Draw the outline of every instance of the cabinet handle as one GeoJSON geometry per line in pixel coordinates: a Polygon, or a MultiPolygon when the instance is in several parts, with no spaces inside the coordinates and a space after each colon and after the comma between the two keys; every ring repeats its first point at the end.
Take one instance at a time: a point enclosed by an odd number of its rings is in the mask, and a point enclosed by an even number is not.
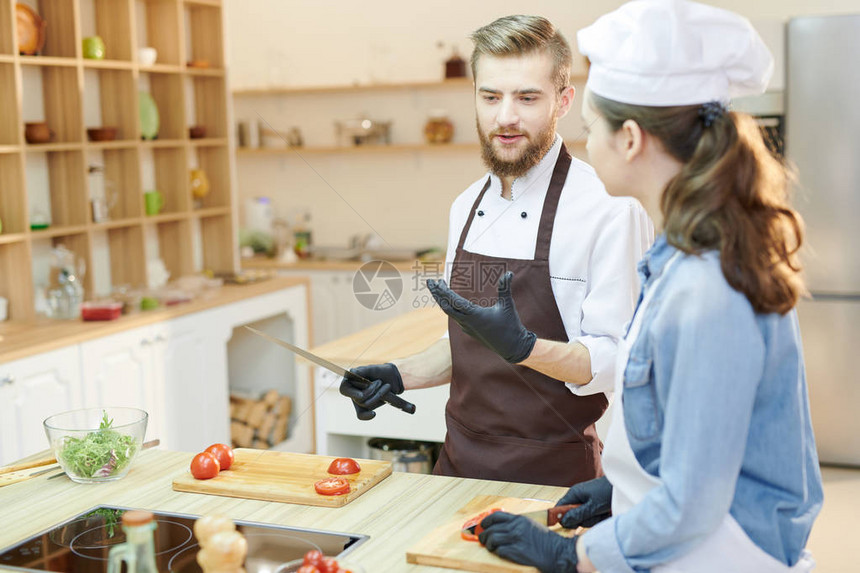
{"type": "Polygon", "coordinates": [[[0,387],[13,384],[15,382],[15,378],[11,375],[7,375],[1,379],[0,380],[0,387]]]}
{"type": "Polygon", "coordinates": [[[167,337],[162,334],[158,334],[155,338],[155,342],[159,342],[158,343],[167,341],[167,337]]]}
{"type": "Polygon", "coordinates": [[[152,344],[152,342],[150,339],[146,338],[144,338],[143,340],[142,338],[141,345],[144,346],[148,346],[152,344]]]}

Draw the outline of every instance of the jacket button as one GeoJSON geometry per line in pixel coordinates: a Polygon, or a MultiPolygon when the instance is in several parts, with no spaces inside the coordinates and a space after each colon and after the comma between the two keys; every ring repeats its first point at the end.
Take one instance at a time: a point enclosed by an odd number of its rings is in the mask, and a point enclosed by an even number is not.
{"type": "Polygon", "coordinates": [[[478,216],[484,216],[484,211],[482,210],[478,210],[477,213],[478,216]]]}
{"type": "Polygon", "coordinates": [[[522,213],[521,211],[521,218],[523,218],[523,219],[527,218],[527,212],[523,211],[522,213]]]}

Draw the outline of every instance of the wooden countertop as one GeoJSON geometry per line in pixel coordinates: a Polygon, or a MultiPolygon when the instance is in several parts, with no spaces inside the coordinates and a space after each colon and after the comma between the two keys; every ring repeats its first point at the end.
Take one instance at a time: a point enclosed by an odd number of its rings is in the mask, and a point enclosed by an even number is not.
{"type": "Polygon", "coordinates": [[[447,317],[442,310],[435,307],[416,310],[362,330],[350,335],[313,348],[312,352],[337,364],[354,366],[383,363],[422,351],[438,340],[447,331],[447,317]]]}
{"type": "Polygon", "coordinates": [[[495,495],[555,501],[565,493],[565,488],[403,473],[397,472],[348,505],[338,508],[317,507],[178,492],[172,490],[172,480],[187,470],[193,454],[155,449],[142,452],[127,476],[117,482],[95,485],[77,485],[64,477],[48,481],[46,475],[0,488],[0,505],[3,509],[3,526],[0,530],[0,547],[6,547],[98,505],[112,505],[199,515],[219,513],[234,519],[369,535],[369,539],[350,554],[350,561],[363,565],[369,573],[400,572],[440,572],[439,568],[406,564],[405,554],[408,549],[439,525],[451,520],[457,510],[477,495],[495,495]]]}
{"type": "MultiPolygon", "coordinates": [[[[278,270],[303,271],[355,271],[363,265],[366,261],[354,260],[308,259],[299,260],[295,262],[286,262],[271,258],[257,256],[252,258],[245,258],[241,260],[241,267],[251,269],[256,268],[278,270]]],[[[404,271],[416,270],[426,268],[443,270],[444,261],[440,260],[398,260],[386,261],[393,265],[397,270],[404,271]]]]}
{"type": "Polygon", "coordinates": [[[242,285],[226,285],[190,302],[150,311],[144,311],[124,316],[112,321],[57,320],[41,318],[31,322],[0,322],[0,363],[6,362],[49,351],[101,337],[171,319],[295,286],[305,286],[309,291],[309,278],[300,276],[274,278],[242,285]]]}

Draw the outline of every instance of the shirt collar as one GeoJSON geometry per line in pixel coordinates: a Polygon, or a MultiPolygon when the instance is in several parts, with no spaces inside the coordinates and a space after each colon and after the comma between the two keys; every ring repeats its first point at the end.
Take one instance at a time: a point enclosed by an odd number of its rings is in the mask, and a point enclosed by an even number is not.
{"type": "MultiPolygon", "coordinates": [[[[531,192],[530,189],[537,189],[539,193],[543,193],[547,190],[546,186],[538,185],[533,185],[543,177],[549,169],[550,173],[554,167],[561,149],[562,141],[561,136],[556,133],[554,142],[550,148],[538,164],[534,166],[523,175],[515,179],[512,186],[512,200],[516,200],[527,191],[531,192]]],[[[500,178],[496,175],[490,172],[491,184],[491,189],[496,195],[501,195],[502,187],[500,178]]]]}
{"type": "Polygon", "coordinates": [[[678,250],[667,242],[665,233],[662,233],[656,237],[655,241],[638,264],[637,269],[640,279],[641,284],[645,285],[651,277],[659,276],[672,256],[678,250]]]}

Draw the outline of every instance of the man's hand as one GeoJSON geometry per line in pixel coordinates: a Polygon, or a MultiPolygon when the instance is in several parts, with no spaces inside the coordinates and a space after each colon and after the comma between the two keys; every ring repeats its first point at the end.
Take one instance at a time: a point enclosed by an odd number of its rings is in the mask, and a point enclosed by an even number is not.
{"type": "Polygon", "coordinates": [[[352,399],[357,416],[361,420],[370,420],[376,416],[374,410],[384,403],[383,398],[388,392],[400,394],[405,390],[400,373],[397,367],[391,363],[362,366],[351,369],[349,371],[372,381],[371,385],[364,389],[361,388],[348,378],[344,377],[341,382],[339,390],[341,394],[352,399]]]}
{"type": "Polygon", "coordinates": [[[566,538],[544,528],[525,517],[502,512],[495,512],[483,519],[480,526],[485,530],[479,534],[479,541],[490,551],[505,559],[521,564],[533,566],[543,573],[575,573],[577,569],[576,537],[566,538]]]}
{"type": "Polygon", "coordinates": [[[604,476],[573,485],[556,505],[582,504],[578,507],[570,510],[561,517],[560,522],[566,529],[573,529],[580,526],[591,527],[611,516],[612,486],[607,477],[604,476]]]}
{"type": "Polygon", "coordinates": [[[451,290],[443,280],[437,281],[431,279],[427,281],[428,288],[441,309],[458,323],[466,333],[473,337],[511,363],[518,363],[526,359],[533,349],[537,336],[524,327],[519,317],[511,294],[512,272],[506,272],[500,279],[498,285],[499,300],[492,307],[483,307],[473,303],[451,290]]]}

